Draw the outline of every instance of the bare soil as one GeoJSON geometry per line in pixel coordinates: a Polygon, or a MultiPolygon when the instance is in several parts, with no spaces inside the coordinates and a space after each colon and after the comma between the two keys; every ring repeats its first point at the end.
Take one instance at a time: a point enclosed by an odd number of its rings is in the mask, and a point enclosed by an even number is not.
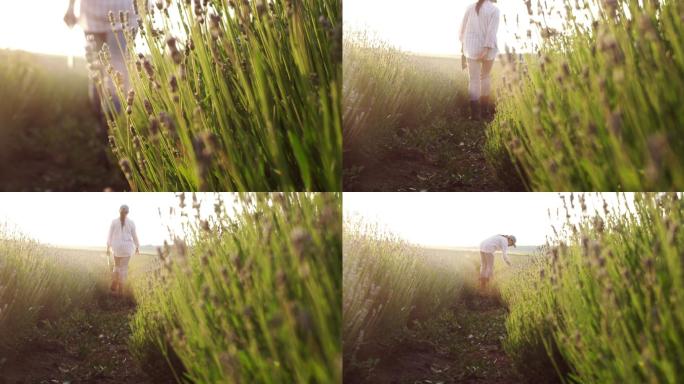
{"type": "Polygon", "coordinates": [[[135,310],[135,305],[127,298],[108,296],[100,299],[98,303],[84,310],[80,310],[54,322],[44,321],[26,339],[12,356],[0,362],[0,384],[36,383],[149,383],[156,382],[148,377],[134,359],[128,347],[128,342],[130,334],[129,321],[135,310]]]}
{"type": "Polygon", "coordinates": [[[482,122],[469,121],[461,116],[450,116],[445,118],[435,120],[429,127],[406,128],[398,132],[394,141],[376,153],[359,158],[350,158],[345,155],[344,191],[518,191],[523,189],[522,185],[517,185],[501,177],[488,162],[484,150],[486,124],[482,122]]]}
{"type": "Polygon", "coordinates": [[[19,159],[14,159],[15,163],[22,165],[7,169],[0,177],[0,191],[58,192],[67,191],[86,191],[99,192],[111,190],[116,191],[126,191],[130,189],[117,165],[112,161],[107,165],[103,164],[104,160],[99,157],[94,157],[89,160],[71,159],[64,157],[31,157],[27,155],[19,159]]]}
{"type": "Polygon", "coordinates": [[[501,345],[505,335],[505,321],[507,310],[498,299],[475,295],[449,310],[432,319],[405,331],[405,335],[391,346],[373,346],[360,353],[357,359],[364,362],[365,368],[359,369],[345,375],[345,383],[412,384],[481,383],[518,383],[526,381],[515,370],[510,359],[501,345]]]}

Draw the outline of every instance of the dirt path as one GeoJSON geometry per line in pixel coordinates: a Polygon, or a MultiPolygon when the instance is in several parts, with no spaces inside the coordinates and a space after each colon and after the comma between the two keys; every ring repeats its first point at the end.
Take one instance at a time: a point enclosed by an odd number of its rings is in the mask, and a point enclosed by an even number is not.
{"type": "Polygon", "coordinates": [[[484,153],[485,137],[485,123],[467,121],[461,117],[453,116],[432,122],[432,126],[403,130],[393,143],[383,152],[381,158],[354,165],[345,164],[344,187],[345,191],[506,191],[520,189],[508,185],[497,176],[495,171],[489,164],[484,153]]]}
{"type": "Polygon", "coordinates": [[[502,383],[523,382],[514,369],[510,360],[503,349],[502,344],[505,334],[505,319],[508,312],[498,301],[486,298],[474,297],[443,313],[439,317],[408,331],[405,339],[390,350],[382,351],[381,357],[367,378],[356,382],[396,384],[502,383]]]}
{"type": "Polygon", "coordinates": [[[23,344],[16,356],[0,364],[0,384],[35,383],[152,383],[150,379],[132,357],[128,347],[128,340],[130,335],[129,320],[134,311],[134,304],[126,299],[111,297],[103,297],[90,308],[77,311],[54,322],[43,322],[23,344]]]}
{"type": "Polygon", "coordinates": [[[0,191],[21,191],[40,192],[53,191],[57,192],[66,191],[86,191],[101,192],[105,190],[120,191],[126,191],[130,188],[115,164],[107,168],[94,160],[68,160],[64,158],[54,159],[50,157],[44,158],[40,157],[32,158],[26,156],[25,158],[8,160],[12,163],[21,162],[21,167],[14,167],[7,169],[0,169],[0,191]]]}

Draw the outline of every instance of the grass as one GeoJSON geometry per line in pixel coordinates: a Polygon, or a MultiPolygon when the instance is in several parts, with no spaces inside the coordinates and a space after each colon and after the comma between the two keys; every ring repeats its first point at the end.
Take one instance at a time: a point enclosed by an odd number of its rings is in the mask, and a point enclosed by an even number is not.
{"type": "Polygon", "coordinates": [[[125,182],[120,172],[106,170],[103,164],[105,158],[106,142],[97,134],[98,125],[88,97],[88,74],[83,60],[76,59],[73,68],[67,68],[67,58],[4,50],[0,50],[0,96],[4,101],[0,106],[0,174],[4,175],[0,190],[11,191],[62,191],[85,190],[101,191],[106,188],[125,189],[125,182]]]}
{"type": "MultiPolygon", "coordinates": [[[[0,263],[0,275],[2,283],[0,287],[0,358],[4,355],[9,355],[20,345],[23,338],[32,332],[36,325],[57,320],[64,316],[84,308],[100,298],[108,289],[109,274],[104,251],[98,252],[92,250],[55,248],[43,245],[3,225],[0,229],[0,254],[4,255],[0,263]]],[[[133,259],[130,266],[130,277],[135,280],[148,271],[155,262],[155,258],[150,255],[141,254],[133,259]]]]}
{"type": "MultiPolygon", "coordinates": [[[[112,144],[131,188],[138,191],[176,190],[253,191],[341,191],[342,134],[341,129],[341,0],[304,0],[271,2],[256,1],[246,2],[213,1],[209,2],[157,2],[155,8],[138,7],[142,21],[139,26],[147,55],[135,53],[129,29],[126,33],[132,57],[128,64],[133,90],[129,93],[119,84],[115,93],[124,105],[119,112],[110,114],[109,123],[112,144]]],[[[111,111],[115,110],[111,96],[102,103],[111,111]]]]}
{"type": "Polygon", "coordinates": [[[553,366],[557,369],[557,379],[569,382],[646,382],[673,383],[681,381],[682,364],[681,355],[684,341],[680,303],[684,294],[682,275],[684,271],[684,261],[681,257],[684,238],[681,231],[683,207],[681,197],[673,194],[639,193],[630,207],[624,203],[631,199],[624,197],[621,210],[610,209],[597,213],[586,210],[584,199],[566,201],[567,210],[581,214],[583,218],[579,223],[568,223],[537,259],[536,266],[512,280],[503,293],[512,310],[507,325],[509,337],[505,348],[522,369],[538,370],[541,366],[553,366]]]}
{"type": "MultiPolygon", "coordinates": [[[[497,172],[488,164],[484,151],[485,137],[485,121],[469,121],[468,74],[460,67],[460,59],[453,57],[434,57],[411,54],[394,48],[382,42],[371,39],[362,33],[350,31],[344,35],[343,131],[344,135],[344,165],[343,180],[346,191],[454,191],[519,190],[522,186],[511,164],[497,172]]],[[[501,65],[496,61],[493,71],[493,89],[499,88],[501,65]]]]}
{"type": "MultiPolygon", "coordinates": [[[[65,249],[45,246],[5,229],[0,239],[0,251],[3,255],[0,271],[2,282],[0,293],[0,376],[9,382],[39,382],[58,379],[62,381],[102,381],[114,377],[123,382],[149,382],[150,378],[157,380],[173,379],[168,373],[147,371],[147,376],[133,360],[127,346],[130,337],[129,316],[135,309],[135,301],[128,291],[124,297],[111,297],[108,293],[109,274],[103,248],[99,251],[83,249],[65,249]]],[[[155,262],[154,256],[142,254],[132,258],[129,277],[134,280],[142,279],[155,262]]]]}
{"type": "Polygon", "coordinates": [[[0,240],[0,252],[5,256],[0,262],[0,375],[25,381],[59,377],[65,380],[103,380],[115,376],[124,382],[154,381],[159,382],[339,382],[342,372],[340,307],[342,283],[341,230],[341,195],[336,193],[249,193],[231,195],[232,204],[223,202],[227,195],[216,196],[213,216],[199,218],[202,201],[193,196],[191,205],[182,193],[172,219],[184,218],[183,231],[172,245],[161,247],[158,254],[135,255],[131,261],[129,277],[132,293],[119,300],[108,295],[109,274],[103,251],[53,249],[8,232],[0,240]]]}
{"type": "Polygon", "coordinates": [[[523,271],[501,287],[502,296],[510,308],[510,313],[506,321],[507,337],[504,344],[507,353],[511,358],[517,370],[527,377],[537,377],[540,381],[552,383],[560,381],[558,376],[565,374],[568,370],[567,366],[559,357],[557,349],[552,345],[548,345],[548,350],[542,335],[547,335],[550,331],[550,318],[546,309],[542,310],[539,305],[541,295],[546,300],[548,292],[543,289],[549,288],[538,284],[540,265],[544,260],[535,255],[531,267],[523,271]],[[518,283],[522,288],[516,287],[518,283]],[[557,363],[553,364],[553,358],[557,363]]]}
{"type": "Polygon", "coordinates": [[[138,312],[132,321],[132,347],[137,357],[149,367],[148,360],[155,361],[160,354],[166,359],[179,380],[190,382],[335,382],[340,380],[342,367],[340,337],[341,322],[340,305],[342,279],[341,254],[341,196],[337,194],[245,194],[238,197],[233,211],[220,204],[216,206],[217,217],[209,222],[191,222],[186,228],[186,238],[179,239],[160,254],[166,265],[150,283],[137,286],[135,292],[140,304],[138,312]]]}
{"type": "Polygon", "coordinates": [[[682,128],[684,76],[684,4],[677,1],[645,2],[634,0],[620,0],[608,2],[588,1],[565,1],[568,9],[562,11],[566,22],[565,33],[553,35],[545,40],[538,57],[530,57],[524,62],[508,60],[507,84],[500,95],[499,112],[489,131],[488,151],[490,160],[499,165],[512,161],[529,189],[544,191],[572,190],[577,191],[651,191],[680,190],[684,185],[682,128]],[[588,12],[591,8],[590,23],[582,22],[580,17],[588,12]]]}
{"type": "MultiPolygon", "coordinates": [[[[380,373],[394,372],[393,377],[403,382],[411,382],[411,359],[422,359],[427,349],[436,361],[448,356],[444,363],[456,368],[447,373],[452,379],[460,374],[467,376],[468,367],[478,359],[465,358],[465,350],[474,350],[485,344],[499,345],[498,337],[503,335],[502,309],[497,283],[484,293],[479,290],[476,277],[479,264],[479,252],[426,249],[409,244],[398,237],[359,220],[351,219],[345,223],[343,248],[344,252],[343,330],[344,372],[345,381],[354,382],[392,381],[380,373]],[[481,322],[499,322],[496,324],[463,324],[476,318],[481,322]],[[491,303],[498,308],[478,308],[483,303],[491,303]],[[425,340],[429,341],[427,347],[416,346],[416,342],[423,345],[425,340]],[[477,339],[467,338],[472,334],[477,334],[477,339]],[[404,368],[402,361],[409,365],[404,368]]],[[[503,267],[497,259],[497,281],[509,280],[513,272],[503,267]]],[[[526,265],[527,256],[514,255],[513,261],[517,266],[526,265]]],[[[495,370],[487,368],[484,375],[491,378],[495,370]]]]}
{"type": "Polygon", "coordinates": [[[347,222],[344,231],[344,283],[343,314],[344,318],[343,339],[344,348],[349,357],[366,343],[388,340],[414,319],[436,310],[446,304],[439,299],[455,295],[460,289],[462,278],[454,275],[458,269],[439,274],[429,266],[421,262],[420,249],[405,242],[390,233],[385,233],[373,226],[369,226],[360,222],[347,222]],[[431,291],[437,287],[443,288],[444,296],[431,296],[431,291]]]}
{"type": "MultiPolygon", "coordinates": [[[[498,300],[496,294],[491,298],[484,298],[473,295],[470,301],[461,301],[459,306],[441,312],[419,324],[406,337],[414,342],[430,343],[447,358],[443,361],[431,356],[430,373],[422,382],[429,380],[433,382],[448,382],[452,380],[456,382],[472,381],[487,382],[522,382],[522,379],[513,368],[503,352],[501,342],[506,335],[505,322],[507,311],[498,300]]],[[[416,380],[405,380],[403,382],[412,383],[416,380]]]]}
{"type": "Polygon", "coordinates": [[[126,324],[131,313],[135,310],[129,298],[111,297],[105,294],[98,296],[97,300],[88,304],[83,308],[76,309],[55,320],[42,322],[40,326],[35,328],[22,342],[15,356],[8,359],[0,369],[0,375],[8,382],[47,382],[51,380],[75,382],[89,381],[108,382],[115,380],[124,383],[137,383],[166,382],[173,380],[172,376],[153,376],[147,367],[143,368],[133,360],[127,346],[130,335],[130,329],[126,324]]]}
{"type": "Polygon", "coordinates": [[[5,354],[15,348],[20,341],[39,321],[57,318],[73,309],[81,306],[92,298],[97,282],[95,278],[97,274],[93,269],[84,268],[76,262],[70,261],[52,250],[5,227],[0,230],[0,254],[4,255],[0,263],[0,275],[2,283],[0,287],[0,353],[5,354]]]}
{"type": "Polygon", "coordinates": [[[447,112],[467,107],[467,76],[458,74],[455,61],[444,58],[433,58],[413,56],[391,47],[384,43],[372,40],[362,34],[350,32],[344,36],[344,84],[343,88],[344,102],[344,153],[352,160],[366,156],[374,156],[386,146],[391,144],[392,139],[400,129],[416,129],[444,116],[447,112]]]}
{"type": "Polygon", "coordinates": [[[346,224],[344,243],[344,326],[345,378],[352,382],[415,382],[419,380],[494,380],[502,371],[520,378],[511,381],[592,383],[615,382],[677,383],[681,380],[684,331],[680,306],[684,293],[684,271],[682,222],[684,218],[684,202],[680,193],[637,193],[633,195],[619,195],[615,205],[611,196],[570,195],[564,199],[566,222],[554,228],[548,243],[533,256],[514,257],[514,269],[496,265],[495,286],[484,295],[477,287],[476,270],[479,260],[476,252],[419,249],[371,227],[346,224]],[[480,356],[486,364],[478,365],[472,355],[483,350],[490,351],[480,356]],[[416,303],[424,303],[427,310],[414,315],[416,303]],[[423,291],[418,287],[425,282],[432,284],[423,291]],[[504,361],[500,367],[493,365],[495,361],[504,361]]]}

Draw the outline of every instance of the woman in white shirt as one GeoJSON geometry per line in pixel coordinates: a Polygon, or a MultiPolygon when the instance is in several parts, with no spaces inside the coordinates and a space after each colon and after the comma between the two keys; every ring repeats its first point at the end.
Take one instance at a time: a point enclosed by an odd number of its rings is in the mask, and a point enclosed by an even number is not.
{"type": "Polygon", "coordinates": [[[133,254],[139,254],[139,243],[134,222],[127,217],[129,210],[127,205],[120,206],[120,214],[119,218],[113,220],[110,226],[107,244],[107,258],[113,252],[115,264],[113,271],[112,283],[110,289],[114,292],[122,293],[124,284],[127,276],[129,261],[133,254]]]}
{"type": "Polygon", "coordinates": [[[484,289],[493,275],[494,259],[494,253],[497,251],[502,251],[502,256],[507,265],[512,266],[507,254],[509,245],[510,246],[516,247],[516,237],[512,235],[496,235],[482,241],[480,245],[481,260],[480,277],[480,285],[482,289],[484,289]]]}
{"type": "Polygon", "coordinates": [[[498,51],[497,36],[500,14],[499,9],[492,3],[496,0],[479,0],[474,4],[470,5],[466,11],[461,25],[459,37],[462,44],[463,54],[467,59],[470,80],[469,85],[469,91],[471,111],[471,119],[478,121],[481,117],[481,109],[488,117],[493,111],[490,101],[491,80],[490,76],[494,61],[498,51]]]}

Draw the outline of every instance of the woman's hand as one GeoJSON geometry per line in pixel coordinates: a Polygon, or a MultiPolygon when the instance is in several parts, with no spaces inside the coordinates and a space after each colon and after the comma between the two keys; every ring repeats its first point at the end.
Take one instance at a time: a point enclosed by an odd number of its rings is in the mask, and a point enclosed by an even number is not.
{"type": "Polygon", "coordinates": [[[480,55],[479,54],[478,60],[484,60],[489,55],[491,48],[487,48],[489,47],[485,48],[484,48],[480,55]]]}
{"type": "Polygon", "coordinates": [[[78,20],[75,14],[73,7],[69,7],[63,19],[66,24],[69,28],[73,28],[75,24],[76,24],[78,20]]]}

